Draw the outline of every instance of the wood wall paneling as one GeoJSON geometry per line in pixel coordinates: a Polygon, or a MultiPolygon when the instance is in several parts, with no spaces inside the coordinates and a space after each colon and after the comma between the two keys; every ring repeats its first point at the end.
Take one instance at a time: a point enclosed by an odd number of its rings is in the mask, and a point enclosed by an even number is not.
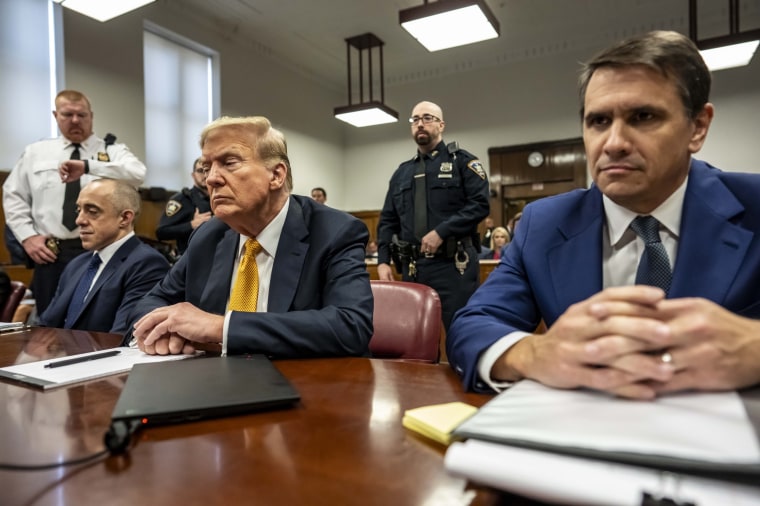
{"type": "Polygon", "coordinates": [[[491,216],[497,226],[503,226],[528,203],[537,199],[565,192],[577,188],[587,187],[586,161],[582,138],[571,139],[493,148],[489,149],[490,184],[492,192],[491,205],[491,216]],[[533,166],[528,162],[532,153],[539,153],[544,158],[538,166],[533,166]]]}

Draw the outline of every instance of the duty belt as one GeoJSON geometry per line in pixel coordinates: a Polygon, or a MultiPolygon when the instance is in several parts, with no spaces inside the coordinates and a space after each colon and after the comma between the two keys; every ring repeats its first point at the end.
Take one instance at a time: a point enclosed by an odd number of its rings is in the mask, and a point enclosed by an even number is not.
{"type": "Polygon", "coordinates": [[[63,250],[78,249],[83,249],[81,239],[60,239],[51,237],[46,239],[46,244],[47,248],[57,255],[63,250]]]}
{"type": "Polygon", "coordinates": [[[402,272],[401,266],[407,265],[409,276],[416,280],[417,264],[417,259],[432,259],[437,258],[450,259],[454,259],[455,266],[462,275],[469,264],[470,257],[465,248],[473,247],[473,242],[471,237],[453,238],[447,238],[435,253],[420,253],[420,245],[400,240],[394,235],[390,245],[391,255],[398,271],[402,272]]]}

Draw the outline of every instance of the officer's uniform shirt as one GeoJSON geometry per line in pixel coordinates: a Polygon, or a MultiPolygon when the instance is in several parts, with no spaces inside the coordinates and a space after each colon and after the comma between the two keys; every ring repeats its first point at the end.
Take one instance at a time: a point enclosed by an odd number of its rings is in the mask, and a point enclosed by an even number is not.
{"type": "MultiPolygon", "coordinates": [[[[58,170],[60,164],[71,157],[74,148],[69,140],[62,136],[57,138],[40,141],[27,146],[3,185],[3,200],[6,222],[20,242],[37,234],[64,239],[79,239],[79,229],[69,230],[62,224],[62,211],[66,185],[61,180],[58,170]]],[[[80,159],[87,160],[89,172],[80,178],[82,188],[90,181],[104,177],[125,180],[137,188],[143,183],[146,173],[146,167],[123,143],[111,144],[106,150],[105,141],[93,134],[80,145],[80,159]]]]}
{"type": "Polygon", "coordinates": [[[193,230],[191,223],[196,209],[201,213],[210,212],[210,198],[195,185],[191,189],[186,188],[171,197],[167,204],[156,231],[156,235],[159,240],[176,240],[178,252],[183,253],[187,248],[188,240],[193,230]]]}
{"type": "Polygon", "coordinates": [[[473,154],[461,149],[450,155],[443,140],[428,154],[424,155],[418,152],[414,158],[401,164],[392,177],[378,224],[378,263],[390,263],[389,247],[393,234],[398,234],[399,239],[418,245],[421,238],[414,235],[414,217],[415,173],[422,157],[425,161],[425,180],[427,192],[427,232],[434,229],[444,241],[443,249],[447,238],[477,237],[477,225],[489,214],[488,181],[482,164],[473,154]]]}

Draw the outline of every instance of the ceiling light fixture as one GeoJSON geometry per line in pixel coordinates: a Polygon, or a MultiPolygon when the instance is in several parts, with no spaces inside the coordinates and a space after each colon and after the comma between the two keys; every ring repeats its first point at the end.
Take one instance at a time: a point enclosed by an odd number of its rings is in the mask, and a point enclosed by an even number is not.
{"type": "Polygon", "coordinates": [[[104,22],[155,1],[156,0],[52,0],[65,7],[102,22],[104,22]]]}
{"type": "Polygon", "coordinates": [[[440,0],[431,4],[426,0],[423,5],[399,11],[399,23],[406,30],[426,48],[431,52],[496,38],[500,35],[500,27],[498,21],[484,0],[440,0]]]}
{"type": "Polygon", "coordinates": [[[336,118],[357,127],[363,127],[394,122],[398,121],[398,113],[384,104],[384,96],[383,41],[370,32],[345,39],[347,50],[348,100],[348,105],[334,108],[334,114],[336,118]],[[358,51],[358,103],[353,103],[354,94],[352,87],[352,48],[358,51]],[[372,49],[378,48],[379,79],[380,101],[376,100],[373,93],[374,85],[372,49]],[[368,100],[364,102],[365,68],[364,56],[367,53],[367,67],[368,100]]]}
{"type": "Polygon", "coordinates": [[[696,44],[709,69],[715,71],[733,67],[744,66],[749,64],[760,42],[760,29],[749,30],[742,32],[740,28],[740,11],[739,0],[729,0],[729,34],[702,40],[697,39],[697,0],[689,0],[689,36],[696,44]]]}

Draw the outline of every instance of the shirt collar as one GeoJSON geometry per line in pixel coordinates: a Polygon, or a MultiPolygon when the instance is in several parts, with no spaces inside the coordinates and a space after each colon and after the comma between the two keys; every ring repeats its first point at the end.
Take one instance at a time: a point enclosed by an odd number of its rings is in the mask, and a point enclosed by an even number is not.
{"type": "MultiPolygon", "coordinates": [[[[259,242],[263,249],[269,256],[274,257],[277,249],[291,200],[289,197],[280,211],[258,235],[255,239],[259,242]]],[[[241,234],[239,242],[238,256],[242,254],[244,244],[249,237],[241,234]]]]}
{"type": "MultiPolygon", "coordinates": [[[[678,239],[682,214],[683,203],[688,180],[688,175],[683,182],[663,203],[649,214],[656,218],[673,237],[678,239]]],[[[603,202],[610,242],[613,246],[618,243],[629,228],[630,223],[636,218],[638,214],[614,202],[607,196],[603,194],[603,202]]]]}
{"type": "MultiPolygon", "coordinates": [[[[93,146],[97,143],[97,136],[93,133],[86,139],[80,143],[77,143],[85,150],[89,150],[90,147],[93,146]]],[[[67,149],[73,146],[75,143],[66,138],[62,136],[61,137],[64,143],[64,149],[67,149]]]]}
{"type": "Polygon", "coordinates": [[[418,150],[413,160],[418,162],[420,158],[424,159],[429,159],[433,160],[440,154],[445,151],[445,145],[442,140],[430,153],[423,153],[418,150]]]}
{"type": "Polygon", "coordinates": [[[101,250],[95,251],[100,257],[103,265],[107,264],[108,262],[125,242],[135,235],[134,230],[122,238],[116,241],[105,247],[101,250]]]}

